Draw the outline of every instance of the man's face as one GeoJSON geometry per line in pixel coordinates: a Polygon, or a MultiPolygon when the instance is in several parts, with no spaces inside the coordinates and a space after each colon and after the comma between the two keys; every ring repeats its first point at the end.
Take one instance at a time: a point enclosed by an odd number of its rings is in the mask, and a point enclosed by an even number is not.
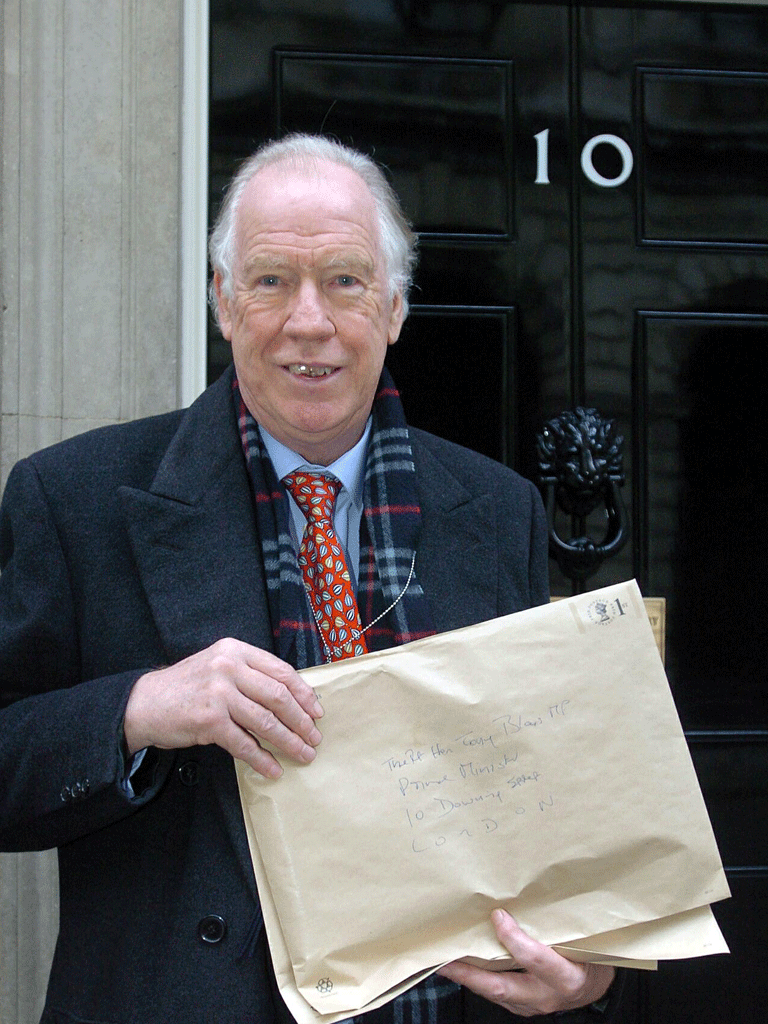
{"type": "Polygon", "coordinates": [[[311,462],[327,465],[358,442],[369,414],[388,345],[396,342],[402,323],[402,296],[389,297],[374,202],[365,183],[352,170],[330,162],[320,164],[317,172],[291,170],[280,164],[263,169],[246,185],[237,216],[232,299],[225,297],[216,278],[222,334],[231,344],[242,396],[250,412],[272,435],[311,462]]]}

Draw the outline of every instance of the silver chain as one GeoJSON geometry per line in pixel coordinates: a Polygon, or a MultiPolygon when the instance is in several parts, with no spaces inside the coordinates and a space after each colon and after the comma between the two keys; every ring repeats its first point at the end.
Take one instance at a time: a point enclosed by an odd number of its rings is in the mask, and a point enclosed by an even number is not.
{"type": "Polygon", "coordinates": [[[352,629],[352,640],[348,641],[343,647],[336,646],[331,648],[328,644],[320,625],[319,619],[312,602],[309,589],[305,580],[305,589],[309,598],[309,605],[315,620],[328,663],[340,659],[343,652],[349,645],[357,640],[390,612],[400,601],[404,596],[413,578],[416,558],[416,552],[414,552],[412,558],[409,574],[405,585],[396,599],[370,623],[361,630],[352,629]]]}

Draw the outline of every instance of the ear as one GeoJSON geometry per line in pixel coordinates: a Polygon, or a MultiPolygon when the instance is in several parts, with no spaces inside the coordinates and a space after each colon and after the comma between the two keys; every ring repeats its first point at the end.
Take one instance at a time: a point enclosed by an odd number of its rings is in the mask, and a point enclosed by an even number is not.
{"type": "Polygon", "coordinates": [[[404,313],[403,298],[401,292],[396,292],[392,301],[392,307],[388,332],[388,344],[393,345],[398,340],[405,317],[404,313]]]}
{"type": "Polygon", "coordinates": [[[225,340],[231,341],[232,326],[231,319],[230,299],[224,293],[222,286],[222,280],[220,272],[217,270],[214,274],[213,282],[217,298],[218,310],[218,320],[221,333],[225,340]]]}

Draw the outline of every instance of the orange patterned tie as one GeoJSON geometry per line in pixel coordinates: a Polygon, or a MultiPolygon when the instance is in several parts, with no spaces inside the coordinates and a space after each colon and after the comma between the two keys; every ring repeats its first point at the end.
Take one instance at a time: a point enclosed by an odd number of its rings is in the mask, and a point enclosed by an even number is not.
{"type": "Polygon", "coordinates": [[[283,482],[306,517],[307,522],[298,557],[310,603],[321,637],[331,660],[339,660],[367,653],[359,612],[343,550],[332,526],[333,507],[341,485],[338,480],[319,474],[296,472],[284,478],[283,482]]]}

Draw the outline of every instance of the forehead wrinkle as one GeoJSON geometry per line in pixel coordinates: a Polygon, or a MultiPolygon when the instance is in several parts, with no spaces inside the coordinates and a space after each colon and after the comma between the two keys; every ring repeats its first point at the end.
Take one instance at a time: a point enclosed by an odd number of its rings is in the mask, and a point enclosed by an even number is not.
{"type": "Polygon", "coordinates": [[[380,259],[380,248],[377,237],[368,225],[344,218],[333,218],[319,225],[304,225],[300,221],[288,224],[263,220],[259,217],[241,216],[238,223],[237,246],[244,267],[259,259],[267,253],[275,266],[309,257],[313,262],[324,258],[328,250],[344,255],[348,253],[353,257],[375,264],[380,259]]]}
{"type": "Polygon", "coordinates": [[[248,273],[254,270],[267,269],[282,269],[292,265],[293,261],[283,254],[276,251],[265,250],[265,251],[252,254],[245,259],[243,263],[243,270],[248,273]]]}
{"type": "Polygon", "coordinates": [[[375,261],[363,253],[356,253],[352,251],[335,251],[326,259],[323,253],[324,245],[317,248],[307,252],[282,251],[278,248],[267,247],[249,255],[242,264],[243,274],[248,275],[260,271],[294,269],[297,265],[317,266],[322,269],[354,271],[360,275],[375,276],[375,261]]]}
{"type": "Polygon", "coordinates": [[[374,271],[374,265],[373,261],[357,254],[339,253],[331,258],[327,264],[329,269],[354,270],[373,275],[374,271]]]}

